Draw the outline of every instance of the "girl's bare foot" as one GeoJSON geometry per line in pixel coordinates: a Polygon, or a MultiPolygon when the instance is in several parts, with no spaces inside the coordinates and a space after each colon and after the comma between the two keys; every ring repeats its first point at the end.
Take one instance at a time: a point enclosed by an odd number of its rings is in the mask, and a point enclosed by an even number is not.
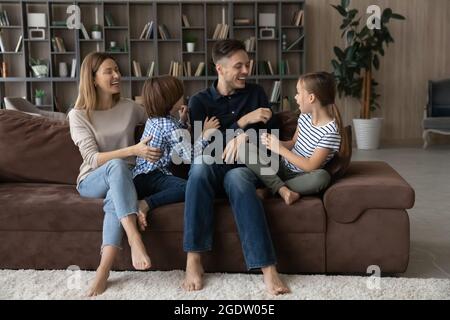
{"type": "Polygon", "coordinates": [[[264,281],[268,292],[273,295],[277,295],[290,293],[290,289],[287,286],[281,279],[275,267],[276,266],[270,266],[261,269],[263,273],[264,281]]]}
{"type": "Polygon", "coordinates": [[[145,231],[146,227],[148,226],[147,221],[147,212],[148,214],[149,207],[146,201],[144,200],[140,200],[138,203],[138,210],[137,219],[139,228],[141,231],[145,231]]]}
{"type": "Polygon", "coordinates": [[[147,253],[141,237],[139,233],[137,233],[137,234],[133,236],[128,238],[129,244],[131,248],[132,262],[135,269],[140,270],[145,270],[150,268],[151,266],[151,262],[150,258],[147,253]]]}
{"type": "Polygon", "coordinates": [[[107,286],[107,280],[109,276],[109,270],[99,267],[96,272],[95,278],[94,279],[87,293],[87,296],[92,297],[97,296],[101,294],[106,290],[107,286]]]}
{"type": "Polygon", "coordinates": [[[285,186],[284,186],[280,188],[278,192],[280,195],[284,200],[287,205],[291,205],[295,202],[300,199],[300,194],[296,192],[294,192],[285,186]]]}
{"type": "Polygon", "coordinates": [[[201,257],[199,253],[195,253],[189,252],[187,255],[186,274],[185,278],[181,286],[187,291],[195,291],[203,289],[203,277],[204,271],[201,262],[201,257]]]}

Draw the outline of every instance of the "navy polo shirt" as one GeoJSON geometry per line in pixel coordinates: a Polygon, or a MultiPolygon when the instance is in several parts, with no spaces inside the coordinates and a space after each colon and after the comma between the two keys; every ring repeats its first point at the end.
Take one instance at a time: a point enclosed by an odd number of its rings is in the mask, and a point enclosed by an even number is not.
{"type": "MultiPolygon", "coordinates": [[[[207,116],[210,118],[214,116],[220,121],[220,130],[224,135],[227,128],[235,130],[239,129],[237,122],[241,117],[251,112],[260,108],[270,108],[267,96],[263,88],[256,84],[250,83],[246,83],[245,88],[235,90],[234,93],[228,96],[222,96],[216,89],[218,81],[217,79],[210,87],[192,96],[189,101],[189,108],[191,125],[194,129],[194,121],[201,121],[203,123],[207,116]]],[[[263,129],[269,130],[278,128],[273,115],[267,124],[259,123],[250,125],[241,129],[246,130],[252,128],[256,130],[263,129]]]]}

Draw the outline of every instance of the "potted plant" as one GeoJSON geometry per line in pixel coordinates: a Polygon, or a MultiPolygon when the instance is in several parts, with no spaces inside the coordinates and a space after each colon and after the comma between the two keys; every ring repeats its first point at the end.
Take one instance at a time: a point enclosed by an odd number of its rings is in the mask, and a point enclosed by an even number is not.
{"type": "Polygon", "coordinates": [[[98,40],[102,39],[102,29],[101,25],[97,24],[94,24],[91,29],[91,33],[92,39],[98,40]]]}
{"type": "Polygon", "coordinates": [[[382,118],[371,118],[371,112],[380,107],[377,99],[381,96],[375,91],[378,84],[374,79],[373,74],[373,69],[378,70],[380,66],[380,57],[384,56],[386,47],[394,41],[387,26],[391,19],[403,20],[406,19],[402,15],[395,13],[389,7],[383,10],[379,24],[379,28],[369,28],[367,24],[360,26],[361,18],[357,18],[358,13],[358,9],[349,9],[350,0],[341,0],[341,5],[332,5],[339,13],[343,17],[343,22],[340,28],[343,32],[341,37],[345,39],[347,43],[345,48],[334,47],[334,52],[337,58],[332,60],[332,64],[337,84],[339,96],[349,96],[360,100],[362,105],[360,119],[353,119],[357,142],[358,149],[377,149],[380,141],[382,118]]]}
{"type": "Polygon", "coordinates": [[[35,92],[35,104],[36,106],[40,106],[43,105],[43,99],[45,95],[45,91],[42,89],[36,89],[35,92]]]}
{"type": "Polygon", "coordinates": [[[32,70],[34,75],[38,78],[47,77],[48,75],[48,67],[46,63],[45,62],[38,59],[34,59],[30,57],[30,66],[32,70]]]}
{"type": "Polygon", "coordinates": [[[194,36],[190,34],[186,34],[184,38],[184,43],[185,41],[186,45],[187,52],[194,52],[195,50],[195,44],[197,40],[198,39],[194,36]]]}

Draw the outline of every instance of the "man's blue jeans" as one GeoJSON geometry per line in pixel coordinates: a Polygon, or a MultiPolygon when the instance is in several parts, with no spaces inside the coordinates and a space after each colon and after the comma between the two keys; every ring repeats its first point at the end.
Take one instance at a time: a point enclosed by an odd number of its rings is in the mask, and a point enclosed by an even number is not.
{"type": "Polygon", "coordinates": [[[103,224],[103,242],[102,247],[109,245],[118,247],[120,248],[123,235],[123,229],[120,220],[128,215],[137,213],[137,196],[133,182],[131,169],[125,161],[119,159],[115,159],[109,161],[92,172],[79,184],[78,191],[82,197],[95,198],[104,198],[104,204],[103,208],[105,214],[103,224]]]}
{"type": "MultiPolygon", "coordinates": [[[[228,196],[234,215],[246,263],[248,270],[274,265],[276,261],[274,250],[267,223],[263,206],[256,193],[256,187],[261,183],[254,173],[246,167],[238,167],[231,165],[198,163],[200,159],[196,159],[191,165],[186,190],[186,197],[184,219],[184,251],[189,252],[201,252],[211,250],[214,228],[213,220],[214,216],[213,208],[215,196],[224,192],[228,196]]],[[[211,158],[207,156],[201,156],[210,163],[211,158]]]]}

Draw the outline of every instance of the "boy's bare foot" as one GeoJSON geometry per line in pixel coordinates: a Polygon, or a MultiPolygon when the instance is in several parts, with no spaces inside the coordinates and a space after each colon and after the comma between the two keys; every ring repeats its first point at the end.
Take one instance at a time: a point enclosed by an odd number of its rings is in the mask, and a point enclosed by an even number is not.
{"type": "Polygon", "coordinates": [[[203,277],[204,271],[201,262],[201,257],[199,253],[195,253],[189,252],[187,255],[186,274],[185,278],[181,286],[187,291],[197,291],[203,289],[203,277]]]}
{"type": "Polygon", "coordinates": [[[151,262],[150,258],[147,253],[141,237],[139,233],[136,233],[138,234],[130,238],[128,238],[129,244],[131,248],[132,262],[135,269],[140,270],[145,270],[150,268],[151,266],[151,262]]]}
{"type": "Polygon", "coordinates": [[[107,280],[109,276],[109,270],[106,270],[100,267],[99,267],[96,272],[95,278],[94,279],[87,293],[87,297],[92,297],[97,296],[101,294],[106,290],[107,286],[107,280]]]}
{"type": "Polygon", "coordinates": [[[295,202],[300,199],[300,194],[296,192],[294,192],[285,186],[284,186],[280,188],[278,192],[280,195],[284,200],[287,205],[291,205],[295,202]]]}
{"type": "Polygon", "coordinates": [[[281,279],[275,267],[276,266],[270,266],[261,269],[263,273],[264,281],[268,292],[273,295],[277,295],[290,293],[290,289],[287,286],[281,279]]]}
{"type": "Polygon", "coordinates": [[[149,208],[149,207],[146,201],[144,200],[140,200],[138,203],[138,211],[137,218],[139,229],[144,232],[148,224],[147,223],[147,215],[149,208]]]}

